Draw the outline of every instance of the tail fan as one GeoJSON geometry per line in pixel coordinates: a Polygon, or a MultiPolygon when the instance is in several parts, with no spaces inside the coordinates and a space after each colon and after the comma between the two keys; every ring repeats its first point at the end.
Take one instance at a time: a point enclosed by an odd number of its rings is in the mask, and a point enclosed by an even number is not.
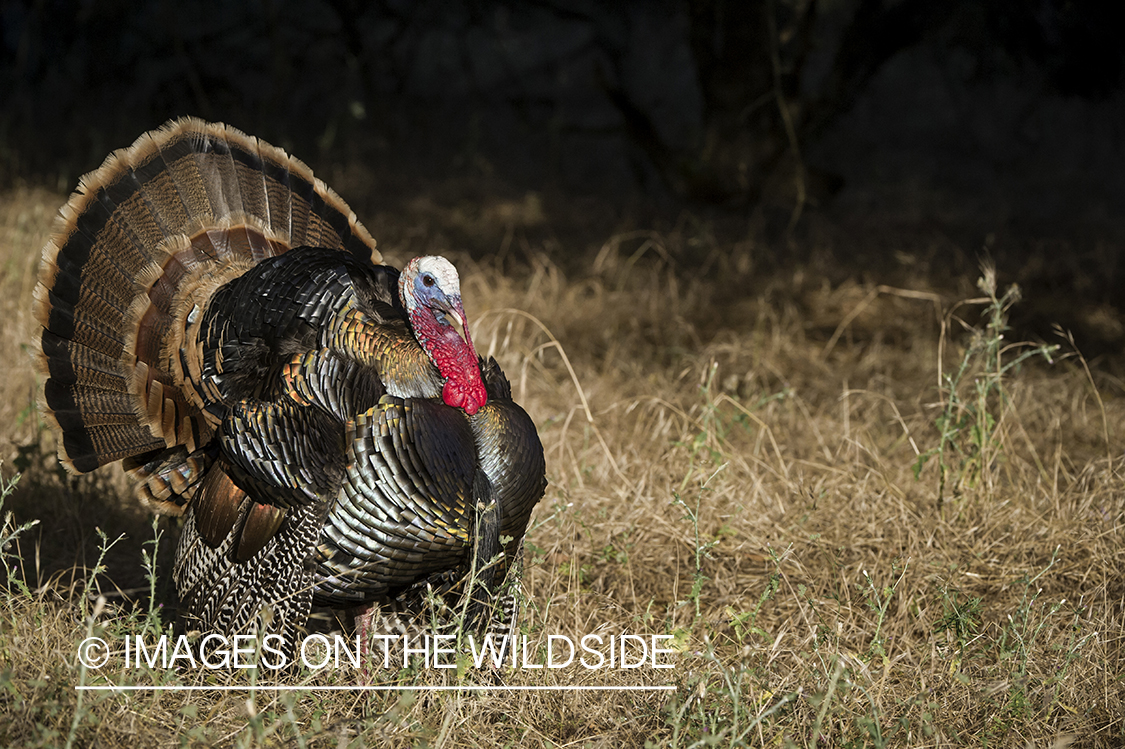
{"type": "Polygon", "coordinates": [[[211,462],[203,449],[214,433],[219,419],[204,408],[204,396],[196,387],[200,357],[194,334],[213,291],[264,259],[306,244],[349,252],[364,262],[382,262],[374,241],[344,201],[318,179],[307,166],[284,151],[230,127],[185,117],[140,137],[131,147],[113,152],[98,169],[86,175],[63,209],[45,249],[34,297],[34,314],[42,326],[37,363],[45,381],[41,411],[59,428],[59,459],[70,471],[82,473],[120,459],[139,480],[138,493],[164,511],[179,514],[211,462]]]}

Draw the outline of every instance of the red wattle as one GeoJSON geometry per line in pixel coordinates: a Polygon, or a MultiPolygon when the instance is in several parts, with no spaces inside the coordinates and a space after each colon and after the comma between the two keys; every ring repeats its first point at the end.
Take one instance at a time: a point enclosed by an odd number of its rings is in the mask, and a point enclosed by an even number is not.
{"type": "Polygon", "coordinates": [[[443,389],[443,401],[449,406],[462,408],[469,416],[474,414],[487,402],[487,395],[481,383],[479,387],[479,393],[471,394],[460,389],[451,378],[446,383],[443,389]]]}
{"type": "Polygon", "coordinates": [[[466,339],[462,339],[452,327],[440,325],[432,313],[423,312],[423,308],[418,308],[410,316],[417,338],[446,381],[442,392],[443,402],[452,407],[464,409],[468,415],[473,415],[487,403],[488,396],[482,380],[475,350],[472,346],[467,328],[465,332],[466,339]]]}

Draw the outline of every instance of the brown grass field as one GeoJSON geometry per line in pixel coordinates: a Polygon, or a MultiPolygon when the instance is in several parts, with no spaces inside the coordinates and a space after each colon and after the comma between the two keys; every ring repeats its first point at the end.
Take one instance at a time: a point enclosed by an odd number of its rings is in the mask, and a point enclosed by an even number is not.
{"type": "MultiPolygon", "coordinates": [[[[0,198],[0,354],[7,366],[0,388],[0,447],[4,476],[23,475],[3,504],[4,590],[0,613],[0,746],[588,747],[697,746],[1119,747],[1125,744],[1125,492],[1122,488],[1125,406],[1122,383],[1087,361],[1061,336],[1047,349],[1005,336],[1007,281],[939,290],[922,276],[894,289],[855,280],[827,283],[809,269],[757,275],[755,242],[719,243],[701,229],[616,234],[590,246],[522,246],[519,263],[475,262],[454,251],[478,350],[496,355],[543,436],[550,485],[528,532],[524,632],[539,663],[549,635],[669,634],[670,668],[377,669],[369,678],[384,691],[329,691],[318,687],[357,685],[364,677],[351,668],[273,672],[125,667],[119,646],[126,634],[153,637],[173,619],[155,606],[167,586],[176,524],[162,519],[156,532],[117,470],[71,479],[58,469],[52,438],[34,409],[38,379],[30,362],[31,300],[40,249],[63,194],[19,188],[0,198]],[[98,634],[118,648],[106,668],[80,667],[78,643],[98,634]],[[708,270],[688,274],[673,261],[686,246],[715,259],[708,270]],[[77,691],[77,685],[199,686],[196,691],[77,691]],[[671,691],[514,690],[510,687],[664,686],[671,691]],[[580,275],[549,260],[563,252],[585,258],[580,275]],[[144,558],[155,553],[156,576],[147,582],[144,558]],[[446,691],[405,690],[403,686],[446,686],[446,691]]],[[[391,263],[402,264],[419,249],[447,251],[440,240],[365,219],[391,263]]],[[[515,222],[539,204],[524,200],[480,219],[515,222]]]]}

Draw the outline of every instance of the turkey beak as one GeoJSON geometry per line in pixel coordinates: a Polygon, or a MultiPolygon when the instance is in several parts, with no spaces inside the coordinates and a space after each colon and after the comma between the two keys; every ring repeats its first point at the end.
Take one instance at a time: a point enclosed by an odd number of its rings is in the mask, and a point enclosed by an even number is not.
{"type": "Polygon", "coordinates": [[[449,298],[449,308],[447,314],[454,328],[470,349],[473,349],[473,347],[460,296],[454,296],[449,298]]]}

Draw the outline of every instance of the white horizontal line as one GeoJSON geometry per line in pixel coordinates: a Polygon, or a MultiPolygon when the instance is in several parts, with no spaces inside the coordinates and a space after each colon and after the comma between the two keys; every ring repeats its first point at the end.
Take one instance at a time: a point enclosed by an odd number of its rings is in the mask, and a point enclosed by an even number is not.
{"type": "Polygon", "coordinates": [[[478,685],[456,686],[379,685],[375,686],[249,686],[196,686],[94,685],[92,686],[76,686],[75,691],[274,691],[394,691],[398,690],[413,691],[665,691],[676,690],[675,686],[670,685],[652,686],[606,686],[586,685],[564,686],[534,685],[527,686],[511,685],[482,686],[478,685]]]}

